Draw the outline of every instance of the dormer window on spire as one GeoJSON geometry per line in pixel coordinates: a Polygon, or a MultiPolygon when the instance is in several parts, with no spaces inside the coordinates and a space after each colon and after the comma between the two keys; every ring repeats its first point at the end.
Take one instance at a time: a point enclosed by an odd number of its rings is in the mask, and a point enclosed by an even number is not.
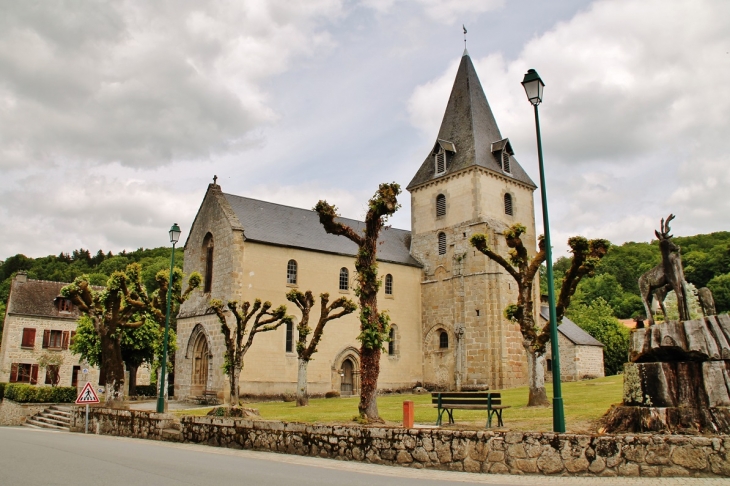
{"type": "Polygon", "coordinates": [[[455,145],[451,142],[438,139],[432,152],[434,159],[435,171],[435,175],[440,175],[445,173],[449,166],[449,162],[456,152],[455,145]]]}
{"type": "Polygon", "coordinates": [[[502,171],[511,175],[511,156],[514,155],[509,139],[506,138],[491,144],[491,151],[502,171]]]}

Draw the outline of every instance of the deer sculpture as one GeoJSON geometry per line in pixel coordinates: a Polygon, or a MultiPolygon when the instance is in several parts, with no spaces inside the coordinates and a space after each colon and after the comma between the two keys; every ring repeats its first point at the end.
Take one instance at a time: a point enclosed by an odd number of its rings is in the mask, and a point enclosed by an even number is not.
{"type": "Polygon", "coordinates": [[[660,232],[655,230],[655,234],[659,241],[659,245],[662,257],[662,263],[642,274],[638,280],[641,297],[645,308],[648,325],[655,325],[651,309],[653,298],[656,297],[659,302],[666,321],[667,317],[663,301],[669,291],[674,291],[677,297],[678,312],[680,321],[690,320],[690,317],[687,292],[680,252],[680,247],[671,240],[669,223],[676,217],[671,213],[666,220],[662,219],[660,232]]]}

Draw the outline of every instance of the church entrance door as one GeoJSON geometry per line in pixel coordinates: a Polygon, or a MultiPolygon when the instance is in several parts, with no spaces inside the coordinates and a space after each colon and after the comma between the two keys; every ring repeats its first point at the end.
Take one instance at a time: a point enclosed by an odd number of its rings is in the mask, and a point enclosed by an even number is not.
{"type": "Polygon", "coordinates": [[[341,396],[349,396],[353,395],[354,387],[354,365],[352,361],[348,358],[343,361],[342,366],[342,370],[341,391],[340,389],[341,396]]]}
{"type": "Polygon", "coordinates": [[[193,365],[191,387],[190,395],[194,396],[202,396],[206,388],[208,381],[209,355],[209,349],[206,337],[202,332],[197,337],[193,347],[193,365]]]}

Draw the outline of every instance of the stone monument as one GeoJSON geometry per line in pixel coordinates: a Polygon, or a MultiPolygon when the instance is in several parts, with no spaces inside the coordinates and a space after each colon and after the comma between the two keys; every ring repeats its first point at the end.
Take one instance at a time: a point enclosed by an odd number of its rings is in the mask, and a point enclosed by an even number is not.
{"type": "MultiPolygon", "coordinates": [[[[603,431],[611,433],[630,432],[658,432],[700,434],[730,434],[730,315],[714,315],[714,303],[709,289],[703,288],[700,296],[705,317],[690,321],[684,292],[677,292],[680,320],[667,322],[632,331],[628,363],[624,367],[623,405],[612,408],[605,417],[603,431]]],[[[662,219],[662,233],[658,233],[664,262],[640,277],[640,285],[647,312],[647,321],[653,325],[650,306],[652,296],[666,294],[667,290],[686,289],[678,247],[672,243],[668,223],[675,217],[671,214],[665,223],[662,219]]]]}

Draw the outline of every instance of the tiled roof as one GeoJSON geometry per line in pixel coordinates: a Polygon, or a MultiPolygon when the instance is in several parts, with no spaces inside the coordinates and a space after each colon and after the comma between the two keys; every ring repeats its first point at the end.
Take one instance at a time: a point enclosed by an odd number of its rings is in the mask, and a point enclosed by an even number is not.
{"type": "Polygon", "coordinates": [[[14,314],[71,319],[77,319],[79,316],[77,308],[74,306],[72,312],[59,312],[54,301],[60,294],[60,289],[69,283],[27,279],[24,283],[16,277],[11,284],[10,296],[8,304],[8,314],[14,314]]]}
{"type": "MultiPolygon", "coordinates": [[[[326,233],[316,212],[229,194],[224,195],[242,226],[246,240],[282,246],[305,249],[350,256],[355,256],[358,250],[357,245],[346,237],[326,233]]],[[[410,255],[410,245],[411,235],[409,231],[391,228],[381,230],[377,252],[377,260],[420,267],[421,265],[410,255]]],[[[341,222],[360,232],[365,226],[363,222],[345,218],[337,218],[341,222]]]]}
{"type": "MultiPolygon", "coordinates": [[[[604,345],[599,341],[585,331],[576,324],[566,317],[563,317],[561,324],[557,327],[559,332],[576,345],[599,346],[603,347],[604,345]]],[[[549,319],[549,310],[547,306],[541,306],[540,313],[541,317],[547,322],[549,319]]]]}
{"type": "Polygon", "coordinates": [[[452,142],[456,151],[450,159],[446,173],[436,176],[433,155],[429,154],[416,174],[407,187],[409,189],[429,181],[472,166],[479,166],[493,171],[533,187],[537,187],[514,157],[510,155],[510,165],[511,173],[505,173],[492,152],[492,144],[504,140],[500,132],[469,55],[465,52],[460,64],[437,138],[438,140],[452,142]]]}

